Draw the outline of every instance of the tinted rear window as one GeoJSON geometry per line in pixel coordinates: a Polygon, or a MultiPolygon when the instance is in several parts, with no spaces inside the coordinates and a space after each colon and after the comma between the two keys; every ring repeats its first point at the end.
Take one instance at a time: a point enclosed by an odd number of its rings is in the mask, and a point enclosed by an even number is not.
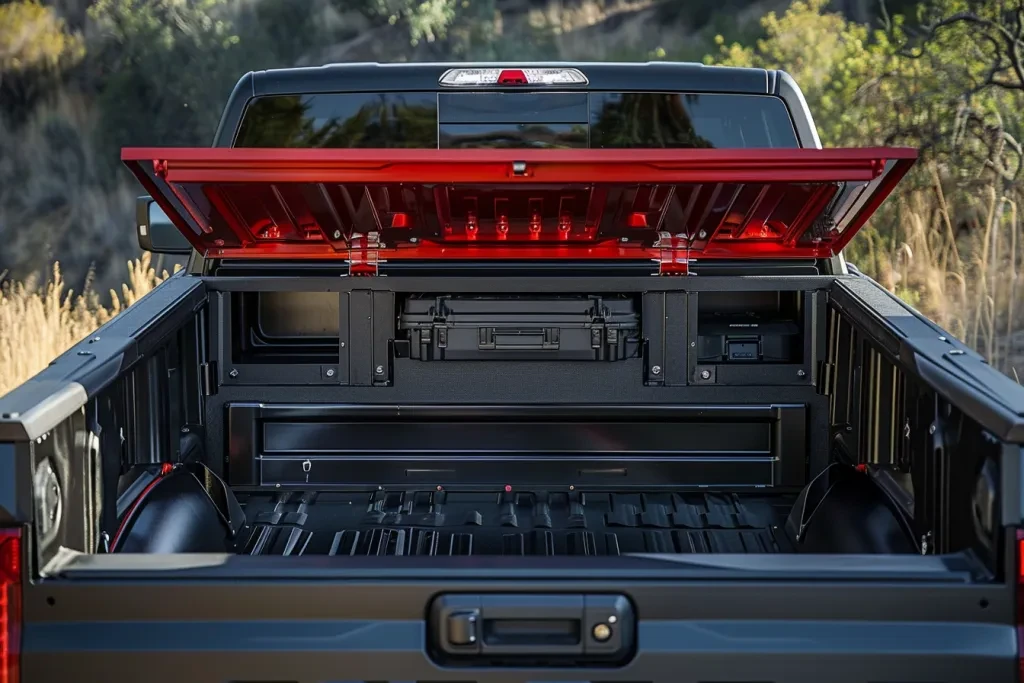
{"type": "Polygon", "coordinates": [[[263,97],[254,101],[246,110],[235,143],[236,147],[292,148],[432,148],[437,146],[437,113],[435,93],[356,93],[352,94],[321,94],[263,97]]]}
{"type": "Polygon", "coordinates": [[[592,93],[590,98],[591,148],[750,148],[797,147],[798,143],[788,111],[782,101],[775,97],[750,95],[636,93],[592,93]]]}
{"type": "Polygon", "coordinates": [[[533,148],[787,148],[799,146],[785,103],[774,97],[756,95],[592,92],[574,108],[566,93],[533,93],[513,96],[497,93],[436,94],[407,92],[297,95],[258,98],[246,110],[235,143],[236,147],[387,148],[476,148],[480,147],[533,148]]]}

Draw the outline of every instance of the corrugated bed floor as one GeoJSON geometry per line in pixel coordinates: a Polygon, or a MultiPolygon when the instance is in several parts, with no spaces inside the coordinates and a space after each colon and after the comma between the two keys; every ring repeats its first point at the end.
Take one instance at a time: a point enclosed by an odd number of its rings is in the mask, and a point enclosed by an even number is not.
{"type": "Polygon", "coordinates": [[[488,493],[420,491],[378,491],[374,493],[297,492],[238,494],[247,516],[247,529],[237,550],[243,554],[286,555],[614,555],[629,553],[772,553],[792,550],[781,528],[795,497],[738,494],[662,493],[528,492],[488,493]]]}

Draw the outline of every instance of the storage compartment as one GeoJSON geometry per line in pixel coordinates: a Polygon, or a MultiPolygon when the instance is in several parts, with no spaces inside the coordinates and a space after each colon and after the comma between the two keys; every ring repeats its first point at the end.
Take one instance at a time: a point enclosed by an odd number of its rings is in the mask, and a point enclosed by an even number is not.
{"type": "Polygon", "coordinates": [[[652,490],[704,486],[754,487],[801,486],[805,481],[807,417],[804,405],[790,404],[729,406],[644,405],[566,406],[416,406],[283,405],[240,403],[229,406],[227,415],[229,451],[227,480],[233,487],[304,487],[325,490],[353,490],[369,486],[398,487],[421,485],[429,487],[526,487],[557,490],[571,485],[620,490],[652,490]]]}
{"type": "Polygon", "coordinates": [[[629,297],[561,296],[527,298],[505,297],[438,296],[434,297],[412,297],[405,300],[399,320],[400,335],[404,335],[405,344],[396,344],[396,353],[420,360],[538,360],[613,361],[638,356],[640,317],[635,300],[629,297]]]}
{"type": "Polygon", "coordinates": [[[310,363],[337,364],[339,353],[340,310],[339,295],[335,292],[311,291],[295,292],[281,291],[277,292],[242,292],[233,294],[232,359],[237,364],[310,363]]]}
{"type": "Polygon", "coordinates": [[[803,361],[803,341],[802,337],[803,319],[802,292],[792,291],[773,292],[700,292],[698,299],[698,363],[715,364],[735,363],[798,364],[803,361]]]}

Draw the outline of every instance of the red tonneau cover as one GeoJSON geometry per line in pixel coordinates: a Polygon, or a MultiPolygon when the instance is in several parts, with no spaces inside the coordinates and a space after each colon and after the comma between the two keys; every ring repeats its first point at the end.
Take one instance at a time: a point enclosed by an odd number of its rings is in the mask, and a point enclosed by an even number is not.
{"type": "Polygon", "coordinates": [[[914,163],[916,150],[903,148],[752,150],[721,149],[639,150],[414,150],[125,148],[121,158],[200,253],[213,258],[348,259],[355,272],[375,272],[378,261],[418,259],[636,259],[660,261],[663,272],[683,272],[692,259],[751,258],[820,258],[832,256],[844,247],[914,163]]]}

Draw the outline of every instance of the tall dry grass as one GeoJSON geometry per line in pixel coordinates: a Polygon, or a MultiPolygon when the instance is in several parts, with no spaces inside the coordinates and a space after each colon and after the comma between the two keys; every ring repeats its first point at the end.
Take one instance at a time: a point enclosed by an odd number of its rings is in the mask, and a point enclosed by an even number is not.
{"type": "Polygon", "coordinates": [[[108,303],[104,304],[88,282],[80,295],[68,288],[63,278],[59,264],[54,264],[49,278],[44,282],[36,278],[21,282],[0,282],[0,396],[45,368],[51,361],[143,296],[170,275],[165,271],[158,273],[151,265],[151,256],[147,253],[140,258],[128,262],[128,276],[119,293],[110,289],[108,303]]]}
{"type": "Polygon", "coordinates": [[[1022,314],[1021,269],[1024,258],[1024,244],[1015,194],[994,183],[982,186],[966,197],[951,199],[935,167],[926,168],[931,178],[929,186],[904,192],[892,200],[897,227],[894,240],[882,240],[870,230],[857,238],[863,257],[858,266],[892,291],[984,356],[994,367],[1016,379],[1024,370],[1024,330],[1022,314]],[[954,218],[966,215],[978,217],[968,228],[954,218]]]}

